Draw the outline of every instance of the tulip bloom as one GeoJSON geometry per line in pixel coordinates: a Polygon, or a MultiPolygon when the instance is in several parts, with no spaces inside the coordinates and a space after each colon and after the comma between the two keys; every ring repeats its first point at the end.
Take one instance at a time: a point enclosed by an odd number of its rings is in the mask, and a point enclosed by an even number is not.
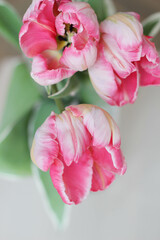
{"type": "Polygon", "coordinates": [[[41,170],[46,171],[50,168],[50,175],[54,186],[57,190],[63,201],[68,204],[78,204],[87,196],[90,190],[93,191],[104,190],[111,184],[115,177],[115,173],[121,175],[125,173],[126,167],[120,147],[121,142],[119,130],[115,122],[107,112],[100,108],[92,105],[83,104],[76,106],[70,106],[66,108],[64,112],[58,115],[53,112],[51,114],[37,131],[33,143],[31,151],[31,156],[32,160],[41,170]]]}
{"type": "Polygon", "coordinates": [[[160,84],[160,69],[159,58],[156,50],[153,43],[150,42],[149,38],[143,35],[143,28],[140,22],[140,16],[136,13],[118,13],[114,15],[109,17],[101,23],[100,28],[101,35],[101,39],[98,48],[98,55],[97,60],[93,66],[89,69],[89,73],[92,84],[95,89],[100,96],[107,102],[112,105],[116,105],[121,106],[127,103],[133,103],[136,99],[139,86],[158,84],[160,84]]]}
{"type": "Polygon", "coordinates": [[[93,10],[88,3],[82,2],[72,2],[69,0],[34,0],[23,17],[23,24],[19,36],[21,48],[28,57],[33,59],[31,75],[36,82],[43,86],[54,84],[64,79],[72,76],[77,71],[82,71],[93,65],[97,56],[97,44],[99,40],[99,26],[95,12],[93,10]]]}

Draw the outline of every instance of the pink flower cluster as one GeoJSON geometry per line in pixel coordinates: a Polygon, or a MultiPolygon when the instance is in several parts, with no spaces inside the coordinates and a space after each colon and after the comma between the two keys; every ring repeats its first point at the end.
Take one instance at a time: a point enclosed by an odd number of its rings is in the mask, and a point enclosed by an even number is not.
{"type": "MultiPolygon", "coordinates": [[[[143,35],[143,28],[138,14],[133,12],[123,13],[118,13],[109,17],[99,25],[96,14],[87,2],[73,2],[70,0],[34,0],[23,17],[23,24],[19,36],[21,48],[29,58],[33,58],[31,75],[36,82],[44,86],[55,84],[73,75],[78,71],[88,70],[91,81],[97,93],[109,104],[121,106],[127,103],[133,103],[136,99],[139,86],[154,85],[160,85],[160,59],[153,43],[151,42],[149,37],[143,35]]],[[[124,158],[120,148],[120,144],[121,140],[118,128],[116,124],[108,113],[100,108],[92,105],[82,104],[84,105],[69,106],[59,116],[53,112],[36,132],[31,151],[31,157],[33,161],[41,170],[46,171],[50,170],[50,174],[53,184],[57,190],[64,202],[68,204],[78,204],[85,198],[90,191],[94,191],[103,190],[109,186],[114,179],[116,174],[124,174],[126,169],[124,158]]]]}
{"type": "Polygon", "coordinates": [[[89,68],[89,73],[92,84],[98,94],[107,102],[112,105],[116,105],[120,106],[129,103],[133,103],[136,99],[139,86],[156,85],[160,85],[160,59],[154,45],[150,40],[150,37],[143,36],[143,28],[138,14],[133,12],[125,13],[118,13],[109,17],[100,24],[100,27],[95,13],[88,3],[82,2],[72,2],[69,0],[34,0],[24,16],[23,21],[23,25],[20,32],[20,44],[25,54],[29,57],[33,57],[32,70],[31,75],[35,81],[42,85],[51,85],[71,76],[78,71],[83,71],[89,68]]]}

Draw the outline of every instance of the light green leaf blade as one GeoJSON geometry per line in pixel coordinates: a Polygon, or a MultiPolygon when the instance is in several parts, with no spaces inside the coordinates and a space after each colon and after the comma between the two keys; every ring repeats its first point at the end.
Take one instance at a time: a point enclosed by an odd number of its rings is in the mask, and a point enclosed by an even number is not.
{"type": "MultiPolygon", "coordinates": [[[[33,174],[35,178],[37,184],[44,200],[45,205],[49,215],[55,227],[56,227],[60,228],[65,227],[68,222],[68,218],[69,208],[61,199],[59,195],[53,185],[50,177],[49,172],[43,172],[34,165],[33,166],[33,174]]],[[[44,100],[38,107],[36,112],[33,116],[30,123],[30,135],[33,140],[33,136],[36,131],[50,114],[51,114],[51,111],[58,113],[58,110],[54,103],[54,102],[55,101],[47,99],[49,100],[44,100]]]]}
{"type": "Polygon", "coordinates": [[[150,16],[143,21],[143,23],[144,35],[148,36],[152,36],[155,37],[160,31],[160,12],[156,12],[158,13],[155,13],[150,16]]]}
{"type": "Polygon", "coordinates": [[[39,169],[35,166],[33,166],[33,173],[38,187],[43,198],[46,209],[53,224],[56,228],[63,228],[67,225],[68,221],[69,207],[65,204],[64,203],[54,187],[50,177],[49,170],[48,172],[44,172],[39,169]]]}
{"type": "Polygon", "coordinates": [[[14,70],[10,83],[8,91],[7,98],[5,106],[3,113],[3,116],[1,120],[0,131],[0,137],[5,132],[9,132],[16,123],[18,121],[31,109],[40,96],[40,94],[39,90],[34,82],[30,76],[27,67],[24,63],[19,63],[14,70]]]}
{"type": "Polygon", "coordinates": [[[1,0],[0,3],[0,34],[3,36],[10,42],[15,46],[18,48],[19,48],[19,39],[18,37],[19,33],[22,23],[21,19],[17,12],[16,11],[11,5],[6,2],[1,0]]]}
{"type": "Polygon", "coordinates": [[[29,117],[30,114],[29,114],[23,118],[17,123],[9,134],[0,144],[0,174],[12,176],[13,175],[22,176],[26,176],[31,174],[31,162],[29,150],[28,146],[27,133],[27,129],[29,117]]]}

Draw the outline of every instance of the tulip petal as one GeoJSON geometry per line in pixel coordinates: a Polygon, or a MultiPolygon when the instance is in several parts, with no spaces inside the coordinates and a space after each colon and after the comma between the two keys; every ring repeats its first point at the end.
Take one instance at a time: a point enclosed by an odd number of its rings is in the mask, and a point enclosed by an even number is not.
{"type": "Polygon", "coordinates": [[[77,117],[81,117],[83,118],[83,122],[88,130],[92,136],[92,141],[93,146],[102,147],[110,146],[114,146],[116,148],[120,148],[121,142],[120,134],[119,129],[117,125],[110,115],[104,110],[96,106],[88,104],[81,104],[76,106],[72,105],[66,108],[67,111],[68,109],[72,111],[73,115],[77,117]]]}
{"type": "Polygon", "coordinates": [[[29,20],[34,19],[37,17],[37,12],[39,8],[40,4],[42,1],[43,0],[33,0],[31,4],[27,10],[23,17],[23,22],[25,22],[29,20]]]}
{"type": "Polygon", "coordinates": [[[100,149],[92,147],[92,155],[94,163],[93,168],[93,173],[92,186],[91,191],[95,191],[102,190],[106,189],[112,182],[115,178],[115,173],[120,175],[124,174],[126,170],[126,166],[124,160],[124,158],[120,149],[110,148],[109,151],[107,149],[103,148],[100,149]]]}
{"type": "MultiPolygon", "coordinates": [[[[129,51],[126,59],[123,53],[123,52],[125,53],[126,51],[122,51],[119,47],[116,41],[111,37],[106,34],[103,34],[104,54],[105,57],[107,61],[111,64],[113,69],[117,74],[120,78],[125,78],[129,76],[132,72],[136,71],[136,68],[134,64],[130,62],[130,59],[134,58],[133,57],[133,53],[131,57],[128,56],[130,52],[129,51]],[[127,58],[129,57],[129,59],[127,58]]],[[[139,54],[139,58],[138,61],[140,59],[140,55],[139,54]]],[[[136,60],[138,59],[134,59],[134,61],[136,60]]]]}
{"type": "Polygon", "coordinates": [[[77,118],[79,113],[83,120],[83,123],[91,135],[92,137],[92,145],[95,146],[100,147],[104,147],[108,145],[110,143],[111,139],[111,130],[110,125],[108,119],[105,115],[104,111],[101,109],[95,106],[86,104],[81,104],[83,105],[74,106],[70,106],[65,109],[70,109],[77,118]]]}
{"type": "Polygon", "coordinates": [[[55,161],[53,165],[52,163],[50,170],[50,174],[54,187],[56,188],[62,199],[66,204],[77,204],[79,203],[86,198],[89,192],[91,187],[92,173],[92,168],[93,162],[88,152],[86,152],[77,163],[73,162],[68,168],[61,160],[57,159],[55,161]]]}
{"type": "Polygon", "coordinates": [[[133,15],[134,14],[124,13],[118,13],[114,15],[109,17],[101,23],[100,28],[101,32],[104,33],[108,34],[114,38],[117,42],[121,50],[122,49],[128,51],[132,51],[136,49],[141,45],[142,41],[143,28],[141,24],[133,15]]]}
{"type": "Polygon", "coordinates": [[[105,169],[113,173],[120,174],[118,175],[122,175],[125,173],[126,167],[126,166],[123,155],[121,150],[116,148],[112,146],[113,147],[99,148],[95,147],[91,147],[92,156],[93,160],[94,161],[105,169]]]}
{"type": "Polygon", "coordinates": [[[75,71],[83,71],[92,66],[96,60],[97,54],[97,48],[95,42],[91,41],[93,40],[88,39],[88,41],[85,45],[83,49],[77,49],[73,44],[69,47],[66,47],[64,51],[63,50],[63,55],[61,59],[60,58],[60,62],[69,68],[75,71]]]}
{"type": "Polygon", "coordinates": [[[54,1],[50,0],[33,0],[32,4],[30,5],[25,14],[23,18],[23,21],[24,23],[28,21],[31,22],[33,21],[45,26],[47,28],[49,28],[55,31],[54,23],[55,21],[55,17],[53,13],[53,5],[54,1]]]}
{"type": "Polygon", "coordinates": [[[96,92],[107,102],[112,105],[116,105],[121,106],[127,103],[132,103],[136,100],[139,84],[139,75],[137,71],[130,74],[128,77],[124,78],[119,78],[117,74],[113,71],[111,64],[108,62],[104,56],[102,47],[99,48],[98,57],[96,63],[90,68],[89,69],[89,75],[94,88],[95,88],[96,92]]]}
{"type": "MultiPolygon", "coordinates": [[[[97,191],[106,189],[113,181],[115,178],[115,174],[109,170],[108,171],[108,167],[110,170],[110,166],[112,169],[112,164],[110,160],[110,155],[108,159],[108,155],[104,153],[104,149],[95,149],[93,153],[92,152],[93,161],[94,161],[93,165],[93,169],[92,184],[91,191],[97,191]],[[107,161],[109,161],[109,163],[107,166],[107,161]],[[111,163],[111,167],[110,165],[111,163]]],[[[113,167],[112,171],[114,169],[113,167]]]]}
{"type": "Polygon", "coordinates": [[[32,64],[32,70],[31,75],[35,81],[41,85],[45,86],[55,84],[59,82],[64,79],[71,77],[75,72],[76,71],[72,70],[65,66],[59,63],[60,55],[58,52],[54,51],[46,51],[42,53],[44,54],[40,54],[34,57],[32,64]]]}
{"type": "Polygon", "coordinates": [[[143,41],[143,45],[142,58],[141,60],[138,64],[140,75],[140,84],[141,86],[156,85],[160,85],[160,58],[156,49],[154,43],[151,42],[148,37],[144,37],[143,41]]]}
{"type": "MultiPolygon", "coordinates": [[[[105,148],[108,154],[109,155],[110,155],[112,163],[113,163],[113,167],[115,168],[115,171],[112,167],[111,170],[112,171],[118,173],[119,175],[123,175],[126,171],[126,167],[127,169],[124,157],[122,152],[120,148],[116,148],[112,146],[108,146],[105,148]]],[[[109,165],[111,166],[111,164],[109,165]]]]}
{"type": "Polygon", "coordinates": [[[31,158],[32,160],[41,170],[46,171],[50,168],[51,165],[54,161],[57,156],[59,151],[59,147],[56,138],[55,120],[55,116],[54,113],[52,113],[41,126],[36,132],[32,146],[31,151],[31,158]]]}
{"type": "Polygon", "coordinates": [[[150,63],[150,69],[149,66],[149,61],[146,67],[143,66],[142,68],[142,65],[139,65],[140,79],[140,86],[158,85],[160,85],[160,64],[156,65],[155,64],[154,68],[152,63],[150,63]]]}
{"type": "Polygon", "coordinates": [[[65,12],[67,13],[69,12],[70,14],[75,13],[80,22],[85,28],[85,29],[90,37],[92,37],[97,41],[99,41],[99,26],[98,21],[96,15],[94,11],[90,6],[88,3],[82,2],[71,2],[69,3],[63,4],[59,7],[59,11],[65,12]]]}
{"type": "Polygon", "coordinates": [[[91,141],[91,137],[89,133],[83,124],[82,120],[81,118],[77,118],[73,116],[71,112],[67,111],[56,117],[56,123],[58,138],[61,150],[64,157],[65,164],[68,166],[74,161],[77,162],[82,155],[90,145],[91,141]]]}
{"type": "Polygon", "coordinates": [[[47,49],[51,49],[53,50],[57,48],[57,45],[55,37],[55,32],[50,30],[45,27],[41,25],[36,22],[27,22],[22,26],[19,37],[20,39],[20,43],[21,47],[26,55],[29,57],[33,57],[47,49]]]}

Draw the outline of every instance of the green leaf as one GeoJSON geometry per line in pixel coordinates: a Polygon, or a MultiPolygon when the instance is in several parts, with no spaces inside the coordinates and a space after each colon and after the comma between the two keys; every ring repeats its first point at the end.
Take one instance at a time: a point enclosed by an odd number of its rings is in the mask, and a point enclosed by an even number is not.
{"type": "Polygon", "coordinates": [[[6,175],[6,174],[13,175],[23,176],[30,175],[31,173],[31,163],[27,137],[27,129],[29,117],[30,113],[22,119],[17,123],[9,134],[0,144],[0,173],[6,175]]]}
{"type": "Polygon", "coordinates": [[[155,37],[160,31],[160,12],[156,12],[158,13],[155,13],[150,16],[143,21],[143,23],[144,35],[148,36],[152,36],[155,37]]]}
{"type": "Polygon", "coordinates": [[[68,206],[65,204],[64,203],[54,187],[48,170],[48,172],[43,172],[35,166],[33,166],[33,173],[38,186],[43,198],[45,202],[44,202],[47,209],[49,215],[55,227],[59,227],[60,228],[64,227],[67,223],[68,219],[68,206]]]}
{"type": "Polygon", "coordinates": [[[13,73],[13,74],[8,91],[8,94],[6,104],[4,110],[0,128],[0,137],[5,131],[9,132],[9,131],[17,122],[18,121],[32,108],[34,103],[37,101],[40,96],[39,90],[38,89],[36,85],[30,76],[27,67],[24,63],[19,63],[21,64],[18,64],[13,73]]]}
{"type": "Polygon", "coordinates": [[[18,37],[19,33],[22,23],[22,22],[20,17],[14,8],[9,4],[4,1],[0,1],[0,32],[2,35],[3,36],[15,46],[19,48],[19,39],[18,37]]]}
{"type": "MultiPolygon", "coordinates": [[[[47,207],[48,211],[49,214],[53,223],[57,227],[64,227],[64,226],[67,222],[67,210],[68,206],[64,204],[56,190],[53,185],[50,177],[49,172],[43,172],[40,170],[35,166],[33,166],[33,173],[36,181],[38,185],[45,202],[45,206],[47,207]]],[[[54,103],[54,101],[49,99],[44,101],[38,106],[37,110],[34,114],[30,123],[30,132],[32,140],[34,135],[36,131],[50,114],[51,114],[51,111],[58,112],[58,110],[54,103]]]]}

